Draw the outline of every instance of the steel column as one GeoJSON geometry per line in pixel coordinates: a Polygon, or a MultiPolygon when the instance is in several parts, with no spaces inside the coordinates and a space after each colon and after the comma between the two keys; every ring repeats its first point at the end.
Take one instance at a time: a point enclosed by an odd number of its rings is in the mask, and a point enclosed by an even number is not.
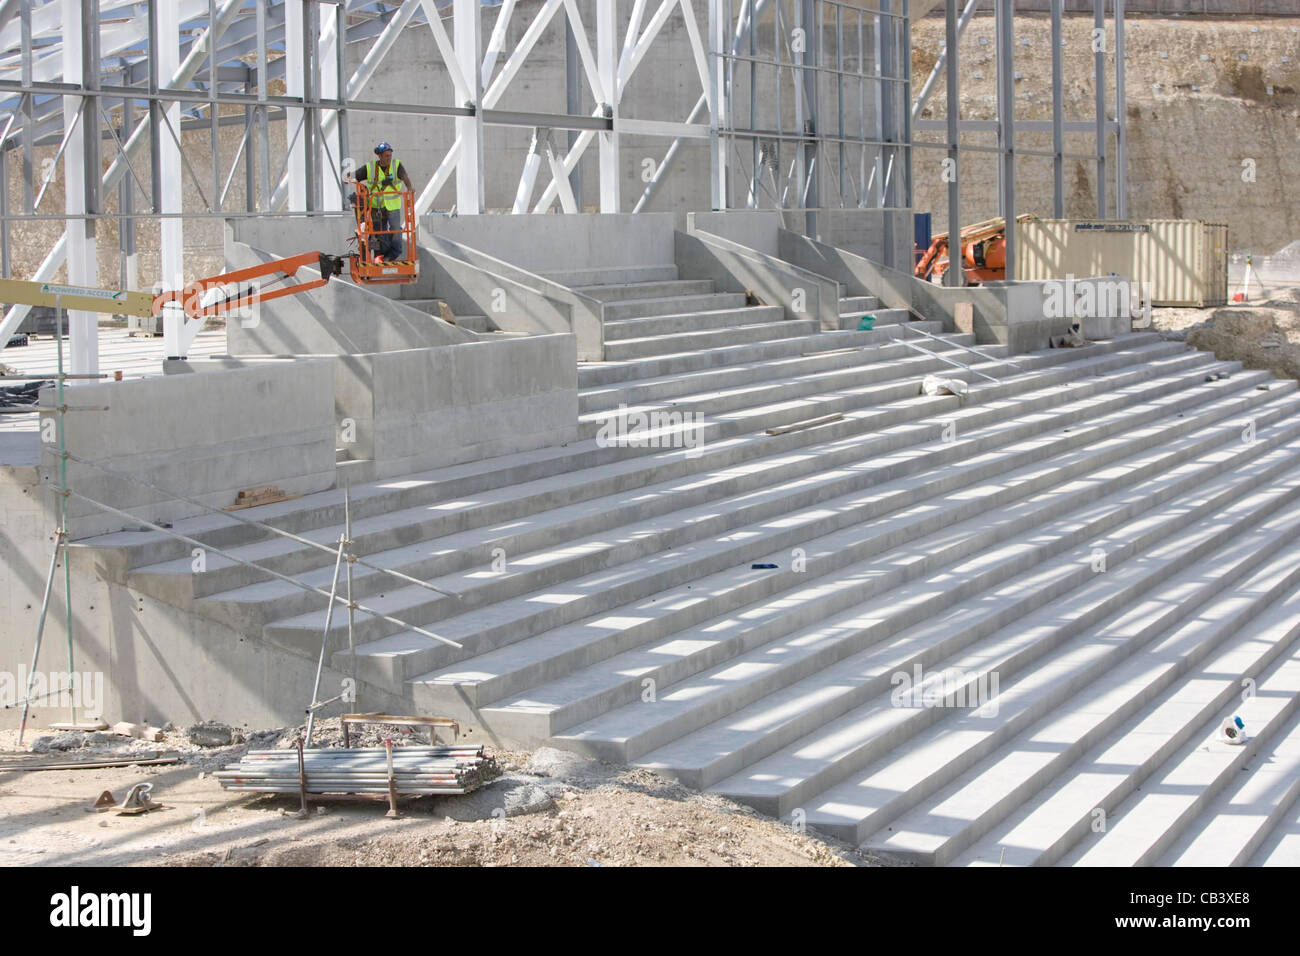
{"type": "Polygon", "coordinates": [[[267,103],[268,91],[269,65],[267,57],[267,0],[255,0],[255,10],[257,38],[257,92],[259,103],[257,108],[258,120],[258,166],[260,189],[260,210],[268,214],[273,207],[270,181],[271,175],[269,140],[269,120],[267,103]]]}
{"type": "MultiPolygon", "coordinates": [[[[62,99],[64,126],[69,132],[63,156],[63,171],[68,240],[67,277],[70,285],[97,286],[97,258],[94,221],[83,218],[86,213],[98,213],[87,178],[92,177],[98,183],[98,166],[88,166],[88,160],[98,156],[98,116],[88,112],[96,100],[83,92],[87,82],[98,83],[98,59],[88,60],[97,53],[98,9],[93,0],[62,0],[63,24],[62,53],[64,82],[84,88],[82,93],[65,95],[62,99]]],[[[93,375],[98,373],[97,313],[70,309],[67,313],[72,375],[93,375]]]]}
{"type": "Polygon", "coordinates": [[[1126,125],[1127,121],[1125,80],[1126,68],[1126,59],[1124,38],[1125,22],[1125,0],[1113,0],[1113,20],[1115,35],[1115,121],[1116,143],[1116,218],[1127,219],[1127,145],[1126,125]]]}
{"type": "Polygon", "coordinates": [[[618,121],[620,93],[618,71],[620,49],[617,31],[618,21],[616,0],[596,0],[596,55],[599,80],[605,94],[604,115],[614,122],[614,129],[598,133],[599,157],[600,209],[603,214],[620,212],[621,189],[620,135],[618,131],[618,121]]]}
{"type": "MultiPolygon", "coordinates": [[[[565,54],[566,110],[570,116],[582,115],[582,77],[577,42],[572,23],[566,17],[565,54]]],[[[580,209],[582,208],[583,187],[581,166],[577,164],[569,175],[570,191],[575,195],[580,209]]],[[[573,151],[581,134],[577,129],[567,131],[567,150],[573,151]]],[[[529,161],[537,156],[535,166],[540,165],[540,154],[536,153],[537,139],[535,131],[533,139],[533,152],[530,152],[529,161]]],[[[528,213],[528,203],[519,209],[517,200],[515,212],[528,213]]],[[[496,54],[489,50],[489,56],[495,59],[496,54]]],[[[530,183],[529,198],[531,200],[532,187],[530,183]]],[[[498,41],[494,30],[494,42],[498,41]]],[[[500,42],[504,42],[503,34],[500,42]]]]}
{"type": "MultiPolygon", "coordinates": [[[[29,214],[34,213],[35,183],[34,150],[34,95],[28,92],[22,98],[20,107],[23,126],[23,147],[22,165],[24,188],[24,209],[29,214]]],[[[33,81],[33,59],[31,17],[32,0],[21,0],[20,8],[21,80],[24,87],[30,88],[33,81]]]]}
{"type": "Polygon", "coordinates": [[[1016,206],[1015,183],[1014,36],[1014,10],[1012,0],[997,0],[996,36],[998,84],[998,105],[1000,164],[1000,213],[1005,217],[1006,277],[1015,278],[1014,251],[1016,206]]]}
{"type": "MultiPolygon", "coordinates": [[[[120,281],[123,289],[134,291],[139,289],[138,261],[136,244],[135,199],[135,179],[129,175],[122,177],[119,187],[119,215],[120,281]]],[[[122,99],[122,132],[121,137],[124,143],[135,123],[133,99],[129,96],[122,99]]]]}
{"type": "MultiPolygon", "coordinates": [[[[957,0],[946,0],[946,50],[946,109],[949,167],[946,172],[949,177],[947,226],[949,238],[949,267],[944,274],[944,285],[959,286],[964,284],[964,270],[961,266],[960,255],[961,214],[960,197],[960,146],[959,127],[960,113],[959,52],[958,47],[961,31],[957,15],[957,0]]],[[[966,9],[971,10],[978,0],[972,0],[966,9]]]]}
{"type": "MultiPolygon", "coordinates": [[[[306,111],[298,106],[285,109],[285,132],[287,147],[288,211],[299,212],[308,210],[309,185],[306,139],[306,111]]],[[[304,32],[306,28],[304,4],[307,0],[284,0],[285,83],[287,95],[300,100],[305,97],[307,62],[304,32]]]]}
{"type": "MultiPolygon", "coordinates": [[[[154,128],[151,144],[158,161],[156,180],[158,192],[154,197],[155,208],[162,213],[180,213],[183,209],[182,184],[182,161],[179,146],[173,136],[164,132],[161,126],[167,121],[179,135],[181,112],[179,102],[172,102],[163,110],[157,108],[163,104],[153,104],[154,128]]],[[[180,42],[178,12],[175,5],[165,1],[156,4],[155,56],[159,76],[173,78],[180,68],[180,42]]],[[[160,220],[161,290],[183,289],[185,282],[183,219],[177,217],[160,220]]],[[[168,357],[183,357],[182,337],[185,318],[183,311],[177,308],[167,308],[163,315],[164,351],[168,357]]]]}
{"type": "Polygon", "coordinates": [[[456,174],[457,210],[462,214],[476,214],[484,212],[486,207],[485,166],[483,135],[483,112],[481,8],[480,0],[453,0],[453,18],[455,58],[467,88],[459,91],[465,99],[456,105],[474,107],[474,116],[456,118],[455,123],[460,146],[460,157],[456,174]]]}
{"type": "Polygon", "coordinates": [[[1105,14],[1105,0],[1093,0],[1094,18],[1094,50],[1096,131],[1095,135],[1097,216],[1103,219],[1107,217],[1106,124],[1106,91],[1105,14]]]}
{"type": "Polygon", "coordinates": [[[1051,17],[1052,73],[1051,77],[1052,99],[1053,173],[1054,216],[1059,219],[1065,217],[1064,196],[1064,139],[1063,116],[1063,76],[1062,23],[1064,0],[1051,0],[1051,17]]]}

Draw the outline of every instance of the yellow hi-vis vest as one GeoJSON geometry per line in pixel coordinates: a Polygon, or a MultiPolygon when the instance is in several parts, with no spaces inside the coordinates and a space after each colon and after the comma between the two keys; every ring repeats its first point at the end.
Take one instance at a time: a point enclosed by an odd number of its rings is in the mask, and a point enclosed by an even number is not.
{"type": "Polygon", "coordinates": [[[386,173],[376,160],[366,163],[366,180],[372,196],[372,207],[377,209],[382,207],[391,210],[398,210],[402,207],[401,192],[403,187],[399,177],[401,166],[401,160],[394,157],[386,173]],[[393,179],[391,186],[383,182],[389,178],[393,179]]]}

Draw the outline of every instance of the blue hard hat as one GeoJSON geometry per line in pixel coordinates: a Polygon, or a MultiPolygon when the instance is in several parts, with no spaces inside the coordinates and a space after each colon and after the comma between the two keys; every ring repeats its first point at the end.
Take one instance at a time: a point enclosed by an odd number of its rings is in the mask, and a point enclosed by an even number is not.
{"type": "Polygon", "coordinates": [[[376,155],[381,155],[383,152],[392,150],[394,148],[388,142],[384,141],[378,144],[375,148],[374,151],[376,155]]]}

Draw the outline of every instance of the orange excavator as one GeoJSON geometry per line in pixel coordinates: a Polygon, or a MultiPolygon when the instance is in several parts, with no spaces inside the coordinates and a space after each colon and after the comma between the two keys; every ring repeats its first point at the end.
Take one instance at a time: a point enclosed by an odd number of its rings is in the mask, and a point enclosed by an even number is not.
{"type": "MultiPolygon", "coordinates": [[[[160,315],[165,304],[178,302],[190,318],[210,317],[263,302],[316,289],[326,284],[332,277],[343,274],[346,259],[351,280],[359,285],[412,283],[418,278],[418,259],[390,260],[377,253],[396,237],[408,256],[417,248],[413,193],[402,192],[402,225],[395,229],[381,229],[373,210],[369,188],[365,182],[349,181],[356,190],[354,205],[356,227],[348,242],[355,244],[356,249],[342,256],[313,251],[194,281],[181,290],[168,291],[151,298],[148,315],[160,315]],[[293,277],[300,268],[315,266],[319,271],[319,277],[295,284],[269,288],[253,281],[278,274],[277,282],[293,277]],[[215,301],[203,304],[209,292],[218,289],[226,293],[215,301]]],[[[120,314],[135,314],[118,300],[111,311],[120,314]]]]}
{"type": "MultiPolygon", "coordinates": [[[[999,217],[965,227],[961,233],[961,259],[967,282],[972,285],[1005,279],[1006,252],[1005,217],[999,217]]],[[[941,282],[950,264],[948,233],[934,235],[929,248],[916,265],[914,273],[917,277],[934,282],[941,282]]],[[[1017,217],[1016,222],[1024,222],[1034,218],[1028,214],[1017,217]]]]}

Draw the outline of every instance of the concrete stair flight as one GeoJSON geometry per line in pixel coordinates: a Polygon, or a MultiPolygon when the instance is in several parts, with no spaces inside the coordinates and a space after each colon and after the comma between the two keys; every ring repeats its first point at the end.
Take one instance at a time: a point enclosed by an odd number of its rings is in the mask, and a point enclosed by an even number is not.
{"type": "MultiPolygon", "coordinates": [[[[554,745],[644,767],[902,860],[935,865],[1295,865],[1300,845],[1300,395],[1295,385],[1142,332],[1081,347],[1009,355],[865,296],[841,295],[837,330],[660,265],[549,276],[603,303],[607,360],[580,364],[577,442],[352,488],[353,542],[367,561],[426,583],[426,588],[356,565],[352,589],[364,604],[463,645],[455,649],[395,623],[358,614],[350,656],[346,620],[336,615],[326,640],[332,663],[422,712],[451,715],[512,746],[554,745]],[[967,398],[920,393],[927,374],[965,380],[967,398]],[[1236,713],[1252,735],[1242,747],[1219,742],[1218,727],[1236,713]]],[[[196,575],[188,546],[160,535],[123,533],[81,543],[134,589],[308,659],[322,643],[323,599],[217,554],[196,575]]],[[[177,522],[177,530],[261,567],[328,589],[343,518],[336,490],[256,509],[246,514],[316,542],[314,548],[217,515],[177,522]]]]}

